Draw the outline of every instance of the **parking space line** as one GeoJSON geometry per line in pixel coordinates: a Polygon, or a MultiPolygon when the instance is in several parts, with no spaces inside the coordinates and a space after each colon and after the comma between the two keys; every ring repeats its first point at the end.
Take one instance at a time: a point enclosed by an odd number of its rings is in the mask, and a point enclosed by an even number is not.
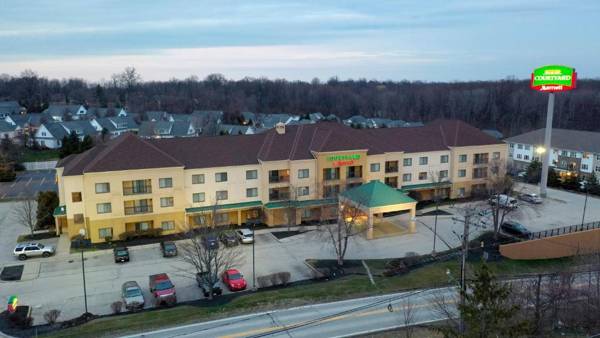
{"type": "Polygon", "coordinates": [[[45,180],[45,177],[42,177],[42,179],[40,183],[40,186],[42,186],[45,180]]]}
{"type": "Polygon", "coordinates": [[[29,181],[26,183],[26,186],[28,186],[31,182],[33,178],[34,177],[30,177],[29,181]]]}

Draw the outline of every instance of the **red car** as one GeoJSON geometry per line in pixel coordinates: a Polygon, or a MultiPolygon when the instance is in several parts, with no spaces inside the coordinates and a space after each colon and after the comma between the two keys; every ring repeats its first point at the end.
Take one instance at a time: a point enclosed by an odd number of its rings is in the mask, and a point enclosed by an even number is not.
{"type": "Polygon", "coordinates": [[[178,302],[177,300],[175,287],[171,281],[166,273],[162,273],[149,276],[149,287],[150,291],[154,298],[156,306],[166,305],[171,306],[178,302]]]}
{"type": "Polygon", "coordinates": [[[224,284],[228,287],[230,291],[238,291],[245,290],[247,286],[246,281],[240,272],[236,269],[229,269],[224,272],[222,276],[222,280],[224,284]]]}

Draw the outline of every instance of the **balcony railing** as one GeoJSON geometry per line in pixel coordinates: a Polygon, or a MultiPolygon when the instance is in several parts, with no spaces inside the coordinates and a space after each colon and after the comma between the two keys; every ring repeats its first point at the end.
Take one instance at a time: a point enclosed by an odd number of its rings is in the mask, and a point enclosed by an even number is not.
{"type": "Polygon", "coordinates": [[[123,194],[126,195],[146,194],[152,193],[152,190],[151,185],[143,185],[141,186],[127,187],[123,187],[123,194]]]}
{"type": "Polygon", "coordinates": [[[129,215],[140,214],[149,213],[153,212],[153,209],[151,205],[143,205],[139,206],[132,206],[126,207],[124,208],[125,214],[125,215],[129,215]]]}
{"type": "Polygon", "coordinates": [[[285,183],[289,182],[289,176],[269,176],[269,183],[285,183]]]}
{"type": "Polygon", "coordinates": [[[398,171],[398,166],[396,165],[386,165],[385,169],[385,173],[397,173],[398,171]]]}
{"type": "Polygon", "coordinates": [[[290,193],[288,192],[278,192],[276,193],[270,193],[269,196],[269,201],[280,201],[289,200],[290,198],[290,193]]]}

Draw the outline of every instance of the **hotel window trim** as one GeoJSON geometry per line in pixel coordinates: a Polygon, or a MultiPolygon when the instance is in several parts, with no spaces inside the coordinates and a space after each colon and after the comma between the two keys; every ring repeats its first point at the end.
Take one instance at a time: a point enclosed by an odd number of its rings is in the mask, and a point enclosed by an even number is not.
{"type": "Polygon", "coordinates": [[[215,173],[215,182],[219,183],[222,182],[227,182],[228,180],[228,176],[227,172],[218,172],[220,173],[215,173]]]}
{"type": "Polygon", "coordinates": [[[172,197],[161,197],[160,200],[160,205],[162,208],[169,207],[173,207],[174,205],[174,198],[172,197]]]}
{"type": "Polygon", "coordinates": [[[403,161],[403,165],[404,167],[408,167],[412,166],[412,158],[404,158],[403,161]]]}
{"type": "Polygon", "coordinates": [[[197,193],[193,193],[192,195],[192,199],[193,203],[200,203],[205,202],[205,193],[203,192],[199,192],[197,193]]]}
{"type": "Polygon", "coordinates": [[[192,184],[204,184],[205,182],[205,175],[203,174],[195,174],[193,175],[192,176],[192,184]]]}
{"type": "Polygon", "coordinates": [[[215,196],[216,194],[216,200],[219,201],[228,200],[228,191],[226,190],[222,190],[220,191],[216,191],[215,196]]]}
{"type": "Polygon", "coordinates": [[[111,203],[107,202],[109,203],[97,203],[96,206],[97,214],[102,214],[111,213],[112,211],[112,207],[111,203]]]}
{"type": "Polygon", "coordinates": [[[258,170],[254,169],[255,170],[246,170],[246,180],[253,180],[258,178],[258,170]]]}
{"type": "Polygon", "coordinates": [[[380,163],[371,163],[370,166],[370,172],[380,172],[380,163]]]}
{"type": "Polygon", "coordinates": [[[159,178],[159,188],[172,188],[173,186],[172,178],[168,177],[169,178],[159,178]]]}
{"type": "Polygon", "coordinates": [[[247,188],[246,191],[246,197],[250,198],[253,197],[257,197],[258,195],[258,188],[247,188]]]}
{"type": "Polygon", "coordinates": [[[96,183],[95,186],[95,191],[97,194],[108,193],[110,192],[110,183],[106,182],[101,182],[103,183],[96,183]]]}
{"type": "Polygon", "coordinates": [[[310,173],[309,169],[299,169],[298,172],[298,178],[300,179],[304,179],[309,178],[310,174],[310,173]]]}
{"type": "Polygon", "coordinates": [[[424,156],[426,157],[419,157],[419,165],[428,165],[428,157],[424,156]]]}

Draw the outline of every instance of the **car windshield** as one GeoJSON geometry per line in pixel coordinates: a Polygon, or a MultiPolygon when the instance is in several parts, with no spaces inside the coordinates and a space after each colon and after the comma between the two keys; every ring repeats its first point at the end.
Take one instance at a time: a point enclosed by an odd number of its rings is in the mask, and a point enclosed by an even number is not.
{"type": "Polygon", "coordinates": [[[40,244],[39,244],[36,246],[40,249],[43,249],[44,247],[44,245],[40,244]]]}
{"type": "Polygon", "coordinates": [[[126,291],[126,297],[134,297],[141,296],[142,294],[140,289],[138,288],[128,288],[126,291]]]}
{"type": "Polygon", "coordinates": [[[173,288],[173,284],[169,281],[168,280],[166,281],[162,281],[157,283],[155,287],[155,289],[159,291],[166,290],[173,288]]]}
{"type": "Polygon", "coordinates": [[[241,274],[239,273],[229,273],[229,279],[232,280],[238,280],[242,278],[241,274]]]}
{"type": "Polygon", "coordinates": [[[126,256],[128,253],[128,251],[124,250],[119,250],[116,252],[117,256],[126,256]]]}
{"type": "Polygon", "coordinates": [[[175,250],[176,248],[174,244],[165,244],[164,246],[165,250],[172,251],[170,250],[175,250]]]}

